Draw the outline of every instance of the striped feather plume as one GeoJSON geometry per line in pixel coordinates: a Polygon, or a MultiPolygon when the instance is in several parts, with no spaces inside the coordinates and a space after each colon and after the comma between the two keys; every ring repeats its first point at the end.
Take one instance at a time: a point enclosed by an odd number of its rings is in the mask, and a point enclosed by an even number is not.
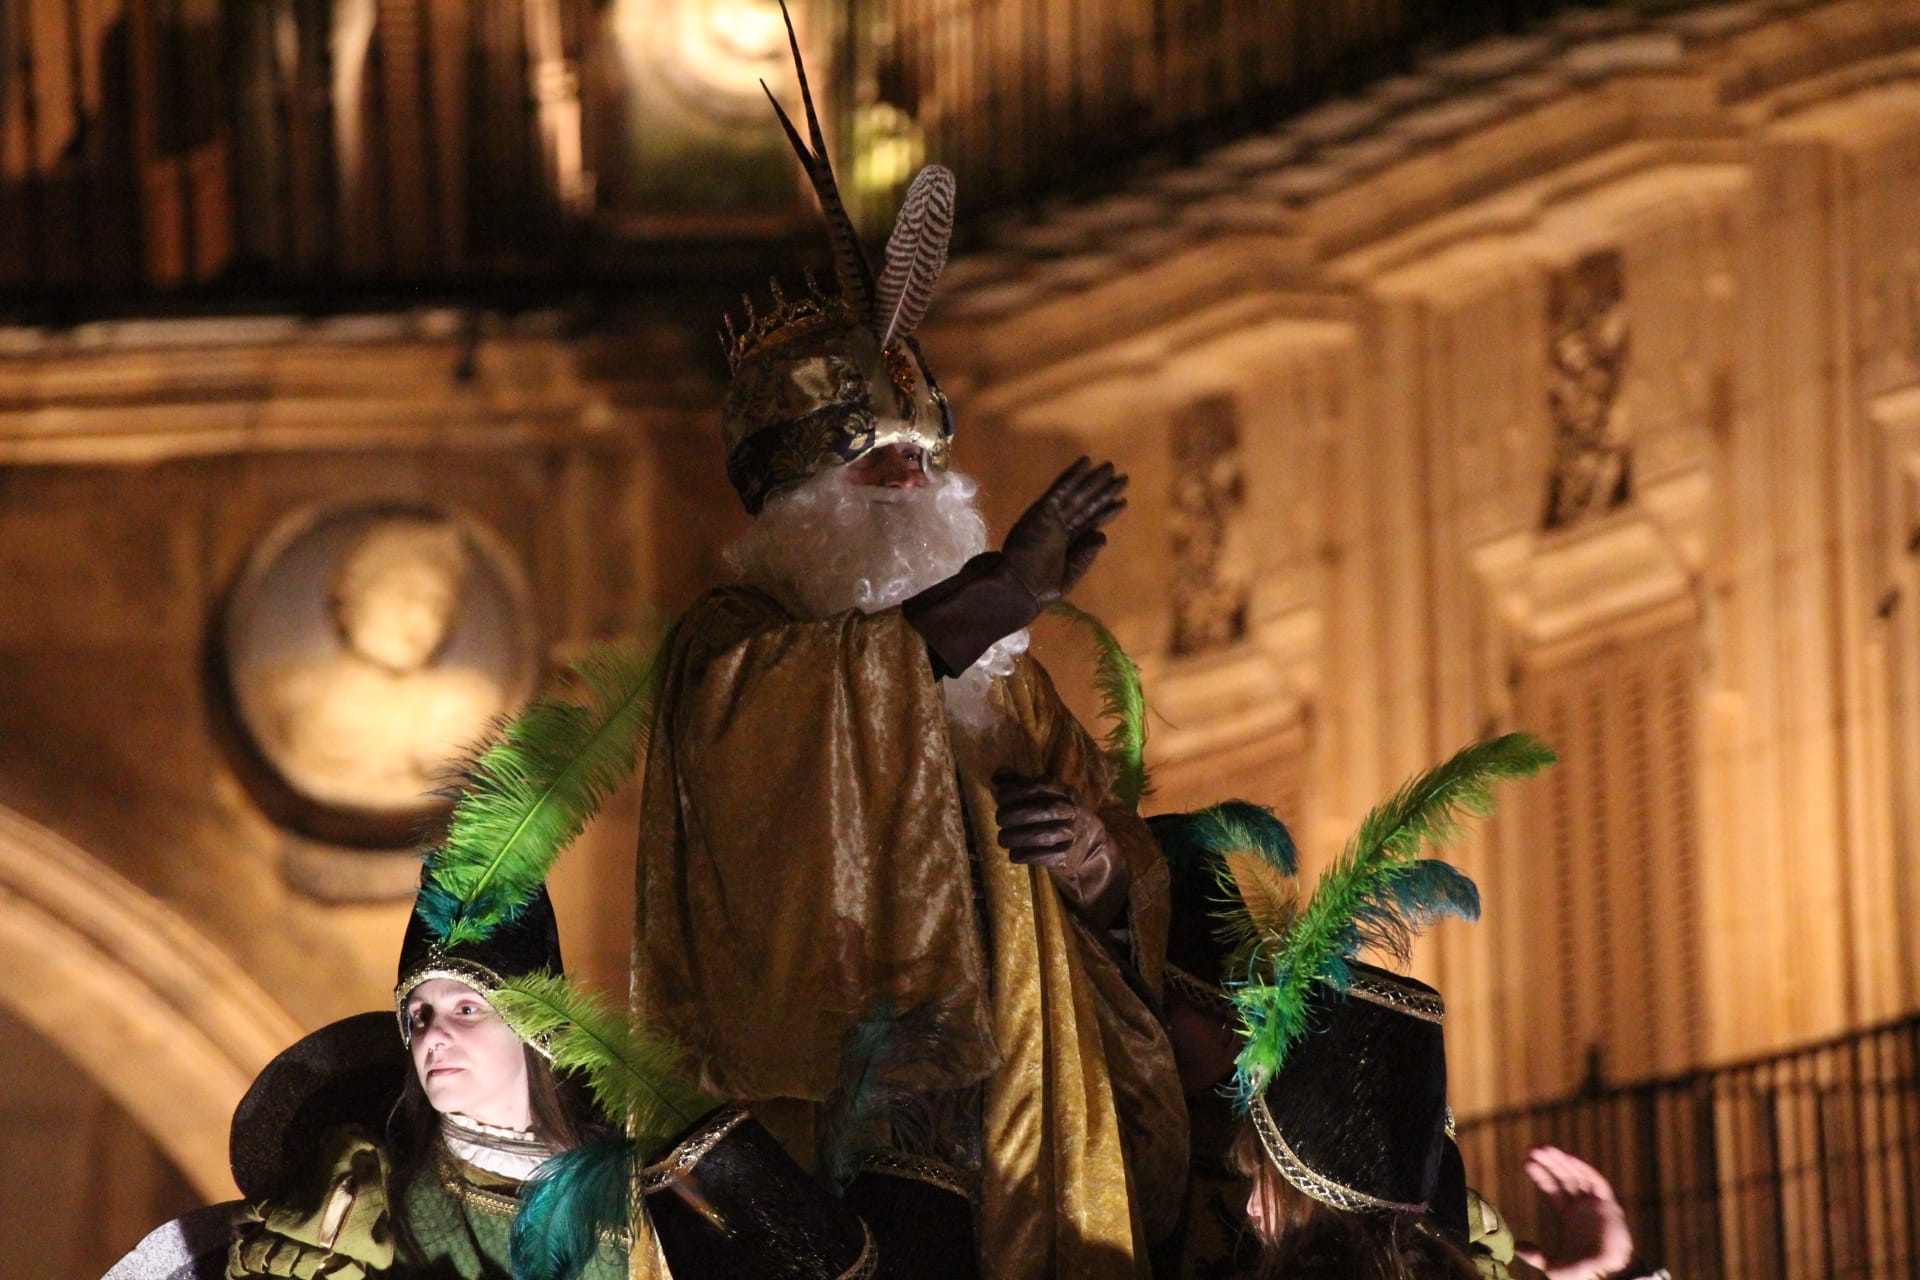
{"type": "Polygon", "coordinates": [[[1350,979],[1350,962],[1369,946],[1405,961],[1414,936],[1442,918],[1477,919],[1481,905],[1473,881],[1444,862],[1418,857],[1424,847],[1448,844],[1462,836],[1464,818],[1489,815],[1494,783],[1532,775],[1555,761],[1554,753],[1536,738],[1517,732],[1470,746],[1442,764],[1408,781],[1393,797],[1370,812],[1342,854],[1320,877],[1312,897],[1282,932],[1258,929],[1245,908],[1232,909],[1241,930],[1260,936],[1249,962],[1253,977],[1232,992],[1242,1023],[1244,1040],[1235,1076],[1242,1101],[1260,1093],[1307,1027],[1309,999],[1319,981],[1344,990],[1350,979]]]}
{"type": "Polygon", "coordinates": [[[623,1125],[641,1160],[653,1159],[718,1104],[682,1080],[680,1049],[668,1042],[640,1034],[623,1015],[601,999],[581,990],[568,978],[538,973],[511,979],[488,998],[492,1005],[522,1039],[544,1046],[556,1071],[579,1071],[603,1112],[623,1125]]]}
{"type": "Polygon", "coordinates": [[[415,909],[437,936],[448,944],[482,940],[497,926],[516,917],[546,877],[556,859],[633,772],[650,730],[665,643],[654,647],[597,645],[571,667],[583,701],[543,696],[504,725],[494,742],[463,768],[444,842],[426,853],[425,875],[415,909]]]}
{"type": "Polygon", "coordinates": [[[797,39],[785,0],[780,1],[801,94],[811,142],[810,149],[763,80],[761,85],[813,187],[825,219],[841,291],[857,315],[871,319],[873,312],[874,284],[873,273],[852,220],[843,203],[827,153],[823,131],[816,112],[797,39]]]}
{"type": "Polygon", "coordinates": [[[920,170],[909,187],[888,242],[874,306],[875,327],[883,350],[896,338],[910,335],[922,320],[931,301],[934,286],[946,264],[954,219],[956,182],[953,173],[941,165],[929,165],[920,170]]]}
{"type": "Polygon", "coordinates": [[[634,1184],[642,1165],[633,1139],[612,1136],[561,1152],[544,1161],[521,1191],[521,1203],[510,1233],[510,1264],[513,1280],[574,1280],[584,1272],[607,1234],[630,1227],[634,1184]]]}
{"type": "Polygon", "coordinates": [[[1114,791],[1124,803],[1135,809],[1152,791],[1150,774],[1144,759],[1147,738],[1146,705],[1139,669],[1111,632],[1097,617],[1063,600],[1048,606],[1052,612],[1085,628],[1094,640],[1096,651],[1095,683],[1102,696],[1101,714],[1112,723],[1103,744],[1105,755],[1116,771],[1114,791]]]}

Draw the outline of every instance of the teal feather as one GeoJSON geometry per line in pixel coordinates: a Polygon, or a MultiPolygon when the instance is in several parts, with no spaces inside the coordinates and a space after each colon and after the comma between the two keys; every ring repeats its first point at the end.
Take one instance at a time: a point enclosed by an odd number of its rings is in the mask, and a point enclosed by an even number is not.
{"type": "Polygon", "coordinates": [[[626,1137],[613,1137],[563,1151],[545,1160],[523,1188],[510,1236],[510,1265],[514,1280],[574,1280],[584,1272],[605,1237],[626,1231],[631,1226],[634,1185],[641,1165],[637,1145],[626,1137]]]}
{"type": "Polygon", "coordinates": [[[1235,1075],[1243,1100],[1263,1089],[1307,1026],[1308,1003],[1313,987],[1321,981],[1343,990],[1350,979],[1349,962],[1370,946],[1405,960],[1415,935],[1443,916],[1477,917],[1478,894],[1467,877],[1443,863],[1417,860],[1422,849],[1459,839],[1466,816],[1484,817],[1491,812],[1493,784],[1534,774],[1554,762],[1554,752],[1529,734],[1510,734],[1468,747],[1440,765],[1413,778],[1367,816],[1341,856],[1321,875],[1312,897],[1285,932],[1260,938],[1248,956],[1247,978],[1233,993],[1245,1036],[1235,1075]]]}
{"type": "Polygon", "coordinates": [[[623,1125],[644,1159],[652,1159],[715,1107],[716,1102],[684,1082],[679,1048],[666,1041],[639,1033],[624,1015],[564,977],[539,973],[511,979],[488,998],[520,1038],[543,1046],[556,1071],[579,1071],[604,1113],[623,1125]]]}
{"type": "Polygon", "coordinates": [[[579,702],[544,696],[506,723],[495,741],[465,768],[443,844],[429,851],[416,910],[438,937],[449,944],[483,940],[495,927],[516,917],[546,877],[556,859],[634,771],[650,730],[666,644],[650,652],[639,646],[597,645],[571,667],[585,700],[579,702]]]}
{"type": "Polygon", "coordinates": [[[1289,831],[1268,807],[1233,798],[1197,811],[1156,815],[1146,820],[1175,876],[1196,873],[1211,875],[1229,851],[1255,852],[1284,876],[1297,875],[1297,851],[1289,831]]]}
{"type": "Polygon", "coordinates": [[[1294,905],[1291,887],[1281,894],[1277,879],[1291,880],[1297,874],[1298,854],[1288,828],[1267,807],[1234,798],[1193,812],[1154,815],[1146,820],[1169,866],[1177,897],[1184,894],[1192,900],[1210,899],[1214,904],[1214,931],[1227,950],[1229,971],[1241,969],[1259,941],[1269,932],[1268,921],[1288,915],[1294,905]],[[1274,873],[1257,879],[1266,890],[1258,911],[1243,899],[1247,889],[1228,862],[1229,853],[1251,852],[1274,873]]]}
{"type": "Polygon", "coordinates": [[[1135,808],[1152,792],[1150,776],[1144,760],[1147,737],[1146,704],[1139,669],[1108,628],[1095,616],[1063,600],[1050,605],[1052,611],[1088,630],[1094,641],[1096,653],[1095,683],[1102,696],[1101,714],[1111,722],[1103,743],[1104,753],[1115,770],[1114,792],[1126,805],[1135,808]]]}
{"type": "Polygon", "coordinates": [[[882,1000],[843,1036],[836,1084],[821,1109],[816,1159],[820,1177],[834,1195],[842,1194],[858,1173],[864,1155],[885,1148],[924,1155],[932,1145],[934,1123],[924,1086],[929,1080],[951,1080],[961,1073],[954,1058],[951,1005],[946,1000],[930,1000],[900,1015],[891,1001],[882,1000]]]}

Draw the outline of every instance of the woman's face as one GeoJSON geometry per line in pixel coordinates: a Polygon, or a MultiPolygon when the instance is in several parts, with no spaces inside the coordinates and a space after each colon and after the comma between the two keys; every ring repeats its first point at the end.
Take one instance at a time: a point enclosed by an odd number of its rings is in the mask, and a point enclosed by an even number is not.
{"type": "Polygon", "coordinates": [[[458,1113],[481,1123],[519,1130],[529,1128],[530,1116],[526,1059],[522,1041],[476,990],[452,979],[436,978],[420,983],[407,997],[406,1009],[411,1029],[410,1050],[415,1068],[429,1102],[438,1113],[458,1113]]]}

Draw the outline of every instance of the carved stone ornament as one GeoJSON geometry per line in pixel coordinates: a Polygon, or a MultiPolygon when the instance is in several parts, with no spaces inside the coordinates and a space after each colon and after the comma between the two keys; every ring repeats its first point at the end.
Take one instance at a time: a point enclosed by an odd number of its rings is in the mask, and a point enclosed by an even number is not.
{"type": "Polygon", "coordinates": [[[1629,332],[1620,253],[1610,250],[1592,254],[1552,276],[1549,286],[1549,405],[1554,428],[1552,467],[1544,525],[1549,530],[1570,526],[1604,514],[1624,504],[1631,495],[1632,447],[1625,413],[1619,398],[1629,347],[1629,332]]]}
{"type": "Polygon", "coordinates": [[[1173,488],[1169,523],[1172,542],[1174,626],[1172,648],[1175,655],[1192,655],[1232,645],[1246,636],[1252,574],[1238,534],[1245,497],[1245,467],[1241,451],[1237,410],[1230,396],[1214,396],[1198,401],[1175,416],[1172,424],[1173,488]]]}
{"type": "Polygon", "coordinates": [[[486,736],[492,720],[519,707],[537,679],[537,649],[525,581],[503,547],[472,523],[425,505],[365,504],[301,513],[274,531],[255,551],[230,601],[224,634],[227,681],[241,728],[286,795],[270,807],[290,825],[328,839],[362,843],[404,843],[408,827],[445,809],[446,802],[430,793],[445,781],[449,764],[486,736]]]}

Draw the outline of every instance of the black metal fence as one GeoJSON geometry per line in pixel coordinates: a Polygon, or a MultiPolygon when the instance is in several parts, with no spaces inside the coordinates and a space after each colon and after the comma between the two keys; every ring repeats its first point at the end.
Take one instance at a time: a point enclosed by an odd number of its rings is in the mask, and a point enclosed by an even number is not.
{"type": "Polygon", "coordinates": [[[1462,1126],[1459,1138],[1471,1180],[1523,1233],[1544,1215],[1522,1168],[1529,1147],[1550,1142],[1582,1156],[1607,1173],[1628,1212],[1642,1255],[1661,1261],[1686,1280],[1920,1279],[1920,1014],[1901,1021],[1777,1056],[1491,1115],[1462,1126]]]}

